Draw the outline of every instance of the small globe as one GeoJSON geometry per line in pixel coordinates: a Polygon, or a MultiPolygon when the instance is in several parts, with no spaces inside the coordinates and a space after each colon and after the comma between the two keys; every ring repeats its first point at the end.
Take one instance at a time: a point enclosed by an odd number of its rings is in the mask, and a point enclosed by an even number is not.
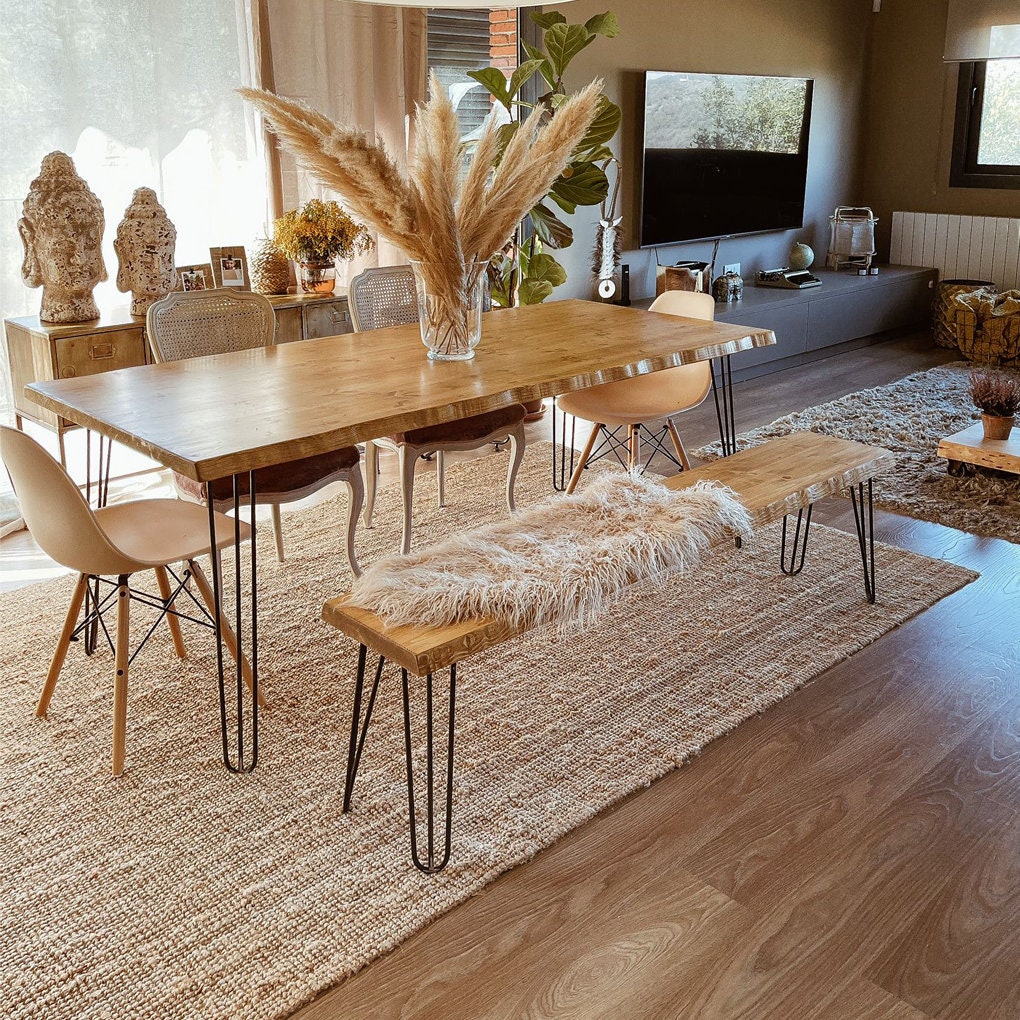
{"type": "Polygon", "coordinates": [[[811,266],[814,260],[814,253],[811,247],[803,243],[797,243],[792,246],[789,256],[789,268],[796,270],[806,270],[811,266]]]}

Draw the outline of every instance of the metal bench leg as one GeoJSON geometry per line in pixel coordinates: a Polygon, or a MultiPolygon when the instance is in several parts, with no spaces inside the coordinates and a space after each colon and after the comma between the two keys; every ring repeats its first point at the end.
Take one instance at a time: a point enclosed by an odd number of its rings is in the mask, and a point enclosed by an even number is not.
{"type": "Polygon", "coordinates": [[[865,507],[865,483],[860,483],[855,487],[851,487],[850,492],[864,573],[864,585],[868,602],[873,604],[876,600],[875,562],[874,516],[873,509],[873,482],[870,478],[866,483],[867,503],[865,507]]]}
{"type": "Polygon", "coordinates": [[[813,504],[809,504],[805,511],[804,507],[798,512],[796,526],[793,533],[792,542],[789,557],[787,557],[787,528],[789,515],[784,515],[782,526],[782,535],[780,565],[783,573],[788,576],[796,576],[801,572],[804,566],[809,534],[813,504]]]}
{"type": "Polygon", "coordinates": [[[367,647],[362,643],[359,652],[358,669],[353,703],[349,753],[343,802],[343,814],[350,811],[354,785],[385,661],[384,657],[380,656],[363,723],[361,721],[361,705],[363,694],[367,653],[367,647]]]}
{"type": "Polygon", "coordinates": [[[433,707],[433,673],[426,676],[426,781],[427,789],[426,814],[427,852],[424,862],[419,855],[414,790],[414,775],[411,744],[410,701],[408,673],[406,669],[402,670],[405,737],[411,854],[415,867],[427,874],[433,874],[443,869],[449,861],[451,850],[454,722],[455,710],[456,663],[450,667],[444,840],[438,855],[435,843],[435,798],[433,741],[434,730],[433,707]]]}

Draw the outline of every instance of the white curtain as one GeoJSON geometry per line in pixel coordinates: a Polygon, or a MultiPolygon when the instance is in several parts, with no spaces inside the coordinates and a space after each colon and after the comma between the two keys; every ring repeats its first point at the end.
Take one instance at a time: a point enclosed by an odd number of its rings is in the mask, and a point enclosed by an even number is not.
{"type": "MultiPolygon", "coordinates": [[[[408,122],[416,103],[425,98],[427,69],[427,26],[425,10],[380,7],[337,0],[268,0],[268,36],[272,62],[272,85],[281,96],[303,100],[332,119],[351,124],[382,140],[388,152],[399,162],[406,163],[408,122]]],[[[298,167],[286,153],[280,153],[283,211],[294,209],[311,197],[339,198],[298,167]]],[[[383,242],[376,251],[350,265],[347,271],[348,279],[366,266],[406,263],[405,254],[383,242]]]]}
{"type": "Polygon", "coordinates": [[[1020,2],[1016,0],[949,0],[944,61],[957,62],[1012,58],[1020,57],[1020,2]]]}
{"type": "MultiPolygon", "coordinates": [[[[255,119],[233,90],[253,81],[250,0],[99,0],[34,0],[30,3],[0,0],[0,294],[0,310],[4,318],[38,313],[41,291],[27,289],[21,279],[22,249],[16,227],[25,195],[44,155],[57,149],[67,152],[104,207],[106,222],[104,253],[109,278],[95,290],[102,310],[126,305],[130,299],[115,288],[117,265],[111,240],[136,187],[153,187],[177,228],[177,263],[208,262],[210,246],[250,244],[267,221],[265,162],[255,119]]],[[[9,416],[9,369],[3,354],[4,387],[0,387],[0,419],[9,416]]]]}

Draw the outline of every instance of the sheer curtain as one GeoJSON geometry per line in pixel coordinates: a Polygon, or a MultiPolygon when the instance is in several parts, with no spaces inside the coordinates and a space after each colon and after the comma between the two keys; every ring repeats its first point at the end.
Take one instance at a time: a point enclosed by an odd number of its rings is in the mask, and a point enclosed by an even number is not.
{"type": "MultiPolygon", "coordinates": [[[[273,88],[281,95],[305,101],[334,120],[350,123],[381,139],[389,152],[398,161],[406,160],[408,123],[416,103],[425,97],[427,69],[427,32],[425,11],[327,0],[306,0],[298,5],[291,0],[263,0],[268,12],[268,29],[263,28],[263,44],[267,36],[272,57],[273,88]]],[[[337,198],[299,168],[286,153],[279,153],[282,210],[294,209],[310,197],[337,198]]],[[[350,265],[347,276],[354,275],[366,266],[405,263],[404,254],[383,241],[374,252],[350,265]]]]}
{"type": "MultiPolygon", "coordinates": [[[[21,279],[22,250],[16,227],[25,195],[44,155],[56,148],[70,153],[79,172],[103,203],[106,220],[104,255],[110,279],[96,289],[102,309],[125,306],[130,299],[114,287],[117,264],[111,243],[135,187],[153,187],[177,228],[177,263],[207,262],[209,246],[250,244],[267,221],[265,161],[256,120],[233,90],[258,79],[252,67],[251,0],[79,0],[70,5],[63,0],[0,0],[0,221],[0,311],[4,317],[36,314],[42,291],[26,289],[21,279]]],[[[9,418],[9,369],[3,354],[0,417],[9,418]]]]}

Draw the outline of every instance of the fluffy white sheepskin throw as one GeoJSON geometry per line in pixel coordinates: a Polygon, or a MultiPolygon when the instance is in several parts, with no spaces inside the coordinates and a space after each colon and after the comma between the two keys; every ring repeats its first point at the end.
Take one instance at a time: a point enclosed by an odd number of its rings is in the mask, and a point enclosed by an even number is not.
{"type": "Polygon", "coordinates": [[[656,480],[639,476],[612,474],[596,478],[579,494],[548,499],[508,519],[471,530],[405,556],[394,554],[376,562],[354,583],[350,603],[379,613],[390,624],[445,625],[480,615],[505,620],[518,630],[551,622],[567,628],[589,625],[617,593],[634,582],[661,572],[693,569],[704,550],[727,536],[751,533],[749,514],[730,489],[707,480],[680,491],[669,490],[656,480]]]}

